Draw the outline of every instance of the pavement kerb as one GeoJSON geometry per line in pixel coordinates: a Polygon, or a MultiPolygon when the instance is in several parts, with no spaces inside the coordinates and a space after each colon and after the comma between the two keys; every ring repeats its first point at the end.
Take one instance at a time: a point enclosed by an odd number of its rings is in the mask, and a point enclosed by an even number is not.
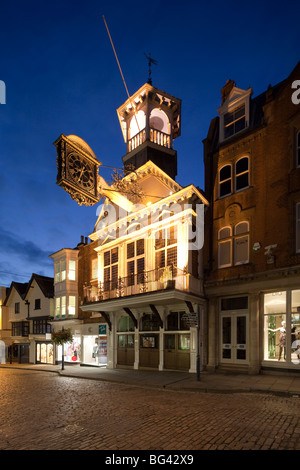
{"type": "MultiPolygon", "coordinates": [[[[300,398],[300,389],[297,382],[297,387],[293,390],[285,389],[282,385],[280,389],[276,386],[268,384],[264,386],[259,384],[256,387],[245,383],[247,379],[246,375],[242,377],[242,382],[244,386],[240,385],[236,379],[234,383],[230,383],[230,376],[218,374],[211,374],[207,376],[217,383],[215,385],[209,384],[205,384],[205,378],[200,376],[200,381],[195,381],[191,383],[191,378],[185,378],[165,383],[150,383],[149,381],[135,380],[133,376],[128,378],[120,377],[98,376],[92,375],[91,369],[87,374],[82,369],[80,374],[64,369],[53,369],[45,367],[7,364],[0,364],[0,368],[4,368],[56,373],[58,376],[64,377],[93,380],[142,388],[150,388],[176,392],[218,393],[222,394],[252,393],[275,395],[283,397],[289,397],[300,398]],[[185,384],[184,382],[190,382],[185,384]]],[[[127,372],[130,374],[130,370],[127,372]]]]}

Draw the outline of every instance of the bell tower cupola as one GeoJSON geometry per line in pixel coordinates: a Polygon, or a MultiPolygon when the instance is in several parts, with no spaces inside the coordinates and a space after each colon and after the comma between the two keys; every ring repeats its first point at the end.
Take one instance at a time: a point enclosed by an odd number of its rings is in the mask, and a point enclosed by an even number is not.
{"type": "Polygon", "coordinates": [[[127,153],[123,157],[124,166],[133,165],[136,169],[150,160],[159,167],[172,178],[175,179],[177,172],[177,153],[173,148],[173,143],[174,139],[180,136],[181,124],[181,100],[153,87],[150,83],[146,83],[120,107],[117,111],[124,139],[127,146],[127,153]]]}

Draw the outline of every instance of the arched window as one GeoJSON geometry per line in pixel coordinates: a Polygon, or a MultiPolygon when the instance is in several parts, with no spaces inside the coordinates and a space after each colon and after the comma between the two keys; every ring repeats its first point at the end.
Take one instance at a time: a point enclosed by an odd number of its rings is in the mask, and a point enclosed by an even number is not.
{"type": "Polygon", "coordinates": [[[249,185],[249,158],[247,157],[242,157],[236,162],[235,171],[235,191],[239,191],[248,187],[249,185]]]}
{"type": "Polygon", "coordinates": [[[219,197],[223,197],[232,193],[232,170],[231,165],[227,165],[223,167],[222,167],[219,172],[219,197]]]}
{"type": "Polygon", "coordinates": [[[130,123],[129,134],[129,138],[132,138],[142,130],[145,129],[146,121],[146,117],[144,111],[140,110],[133,116],[130,123]]]}
{"type": "Polygon", "coordinates": [[[234,242],[234,264],[237,265],[247,263],[249,262],[249,224],[246,220],[237,224],[234,229],[234,235],[235,233],[234,242]]]}
{"type": "Polygon", "coordinates": [[[232,258],[232,232],[231,227],[227,226],[229,227],[223,227],[223,228],[219,230],[218,237],[219,242],[218,243],[218,264],[219,268],[221,268],[231,266],[232,262],[231,260],[232,258]]]}
{"type": "Polygon", "coordinates": [[[244,264],[249,262],[249,221],[243,221],[235,224],[232,235],[232,228],[228,226],[221,228],[218,233],[218,267],[221,268],[230,267],[228,266],[244,264]]]}

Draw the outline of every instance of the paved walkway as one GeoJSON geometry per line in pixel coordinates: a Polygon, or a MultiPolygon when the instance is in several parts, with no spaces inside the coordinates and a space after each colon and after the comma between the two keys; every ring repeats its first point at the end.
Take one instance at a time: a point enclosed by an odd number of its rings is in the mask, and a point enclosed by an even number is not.
{"type": "Polygon", "coordinates": [[[212,373],[204,371],[200,375],[200,379],[198,382],[196,374],[191,374],[187,372],[121,369],[115,369],[111,370],[104,368],[92,367],[76,365],[66,365],[62,371],[61,365],[13,364],[0,364],[0,368],[12,368],[24,370],[28,370],[45,371],[59,374],[62,376],[105,381],[140,386],[160,388],[171,390],[183,391],[231,393],[236,392],[261,392],[292,396],[300,396],[300,376],[268,374],[251,375],[232,373],[212,373]]]}

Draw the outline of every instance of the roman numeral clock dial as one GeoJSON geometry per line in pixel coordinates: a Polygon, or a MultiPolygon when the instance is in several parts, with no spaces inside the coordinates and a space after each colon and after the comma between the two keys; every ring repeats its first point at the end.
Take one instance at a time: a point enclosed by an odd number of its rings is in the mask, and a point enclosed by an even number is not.
{"type": "Polygon", "coordinates": [[[95,177],[94,172],[90,164],[77,154],[70,154],[69,157],[68,166],[70,175],[74,182],[83,188],[88,190],[94,187],[95,183],[95,177]]]}
{"type": "Polygon", "coordinates": [[[79,205],[84,205],[88,206],[93,205],[99,202],[99,197],[97,185],[98,179],[98,171],[101,164],[90,147],[84,140],[77,136],[73,135],[66,136],[62,134],[54,144],[57,150],[57,184],[63,188],[79,205]]]}

